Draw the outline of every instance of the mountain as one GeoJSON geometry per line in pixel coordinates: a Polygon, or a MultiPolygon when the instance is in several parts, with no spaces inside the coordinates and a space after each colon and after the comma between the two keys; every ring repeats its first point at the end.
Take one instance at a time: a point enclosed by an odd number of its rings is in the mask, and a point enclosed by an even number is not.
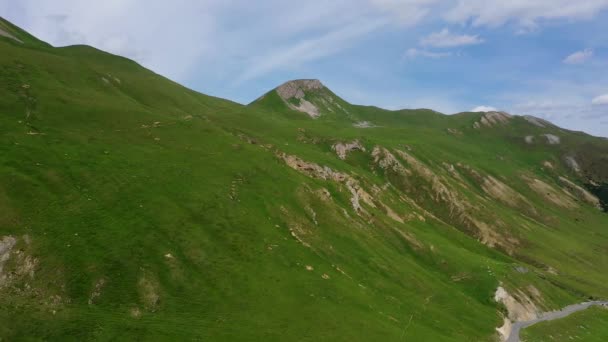
{"type": "Polygon", "coordinates": [[[0,337],[4,340],[171,340],[492,341],[509,334],[510,322],[534,318],[544,312],[587,300],[608,298],[608,216],[605,211],[608,179],[608,140],[562,129],[540,119],[497,112],[446,115],[427,109],[393,111],[350,104],[316,80],[288,81],[247,106],[201,94],[147,70],[133,61],[86,46],[51,47],[3,20],[0,41],[0,264],[0,337]]]}
{"type": "Polygon", "coordinates": [[[310,79],[306,80],[297,80],[289,81],[272,90],[256,100],[249,106],[267,109],[275,109],[280,111],[291,110],[300,112],[306,114],[312,118],[318,118],[322,116],[343,117],[349,117],[349,108],[352,106],[336,95],[322,84],[319,80],[310,79]]]}

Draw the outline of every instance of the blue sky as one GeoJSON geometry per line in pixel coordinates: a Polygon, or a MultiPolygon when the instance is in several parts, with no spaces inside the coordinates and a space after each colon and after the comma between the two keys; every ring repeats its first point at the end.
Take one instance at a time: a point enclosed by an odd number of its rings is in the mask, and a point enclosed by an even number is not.
{"type": "Polygon", "coordinates": [[[80,0],[0,0],[0,15],[56,46],[83,43],[134,59],[155,71],[201,92],[247,103],[286,80],[297,78],[317,78],[349,102],[375,105],[391,109],[427,107],[446,113],[495,108],[517,114],[530,114],[545,118],[561,126],[601,136],[608,136],[608,0],[347,0],[312,0],[301,2],[278,0],[177,0],[171,1],[131,0],[84,1],[80,0]]]}

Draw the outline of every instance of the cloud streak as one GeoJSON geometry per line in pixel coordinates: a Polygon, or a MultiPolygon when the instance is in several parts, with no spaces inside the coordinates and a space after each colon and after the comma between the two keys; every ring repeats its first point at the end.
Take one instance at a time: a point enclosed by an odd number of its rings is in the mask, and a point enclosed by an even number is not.
{"type": "Polygon", "coordinates": [[[406,51],[405,56],[405,57],[409,59],[413,59],[418,57],[422,57],[436,59],[449,57],[453,55],[453,53],[451,52],[437,52],[425,50],[415,48],[411,48],[406,51]]]}
{"type": "Polygon", "coordinates": [[[581,64],[587,61],[593,57],[594,53],[595,52],[591,49],[586,49],[584,50],[575,52],[566,57],[563,61],[563,63],[568,64],[581,64]]]}
{"type": "Polygon", "coordinates": [[[444,17],[447,21],[461,23],[471,22],[473,26],[499,27],[511,22],[518,26],[534,30],[542,20],[576,20],[592,18],[608,7],[608,0],[588,0],[582,1],[560,0],[541,0],[529,1],[515,0],[511,1],[489,0],[459,0],[456,5],[445,13],[444,17]]]}
{"type": "Polygon", "coordinates": [[[420,44],[423,46],[428,46],[440,48],[455,47],[480,44],[484,42],[478,35],[460,35],[451,33],[448,28],[445,28],[439,32],[433,33],[421,39],[420,44]]]}
{"type": "Polygon", "coordinates": [[[608,94],[603,94],[592,99],[592,104],[595,105],[608,105],[608,94]]]}

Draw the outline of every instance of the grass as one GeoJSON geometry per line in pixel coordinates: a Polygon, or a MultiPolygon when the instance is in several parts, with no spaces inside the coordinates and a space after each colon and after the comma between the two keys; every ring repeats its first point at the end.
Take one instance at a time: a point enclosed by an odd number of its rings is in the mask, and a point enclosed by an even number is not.
{"type": "Polygon", "coordinates": [[[575,313],[563,319],[539,323],[524,330],[521,335],[523,340],[531,342],[565,341],[604,342],[608,337],[608,312],[605,308],[593,307],[586,310],[575,313]]]}
{"type": "Polygon", "coordinates": [[[13,27],[22,44],[0,37],[0,236],[17,236],[19,252],[35,261],[34,275],[19,273],[25,262],[13,253],[3,270],[17,275],[0,290],[0,337],[6,340],[298,340],[367,341],[376,340],[493,341],[502,310],[492,298],[498,284],[513,289],[534,285],[543,295],[542,309],[554,309],[591,297],[608,298],[606,214],[581,203],[572,211],[553,206],[527,186],[520,174],[533,175],[558,188],[557,175],[577,177],[560,164],[561,157],[589,141],[605,150],[605,142],[559,130],[564,142],[561,146],[525,145],[524,135],[546,132],[516,120],[512,126],[477,131],[470,127],[480,114],[469,113],[448,117],[428,110],[398,111],[351,105],[327,90],[310,97],[332,96],[348,113],[327,113],[317,120],[288,109],[274,91],[248,106],[196,93],[122,58],[85,46],[53,48],[13,27]],[[480,244],[477,232],[453,217],[444,202],[435,201],[431,183],[423,177],[405,177],[380,169],[369,153],[377,144],[392,150],[406,148],[460,196],[477,205],[477,214],[502,234],[515,237],[520,242],[512,252],[480,244]],[[276,153],[284,152],[353,176],[367,192],[394,184],[373,195],[377,207],[363,205],[370,216],[359,215],[351,208],[351,194],[341,183],[309,177],[286,166],[276,153]],[[460,182],[451,177],[443,164],[466,164],[483,174],[495,175],[525,197],[536,209],[536,215],[521,215],[526,209],[491,198],[471,176],[460,182]],[[344,162],[330,148],[334,142],[360,139],[368,151],[352,153],[344,162]],[[402,216],[424,213],[404,197],[410,197],[429,212],[424,221],[416,219],[401,223],[389,218],[380,201],[402,216]],[[357,121],[370,121],[380,127],[365,129],[352,127],[357,121]],[[552,172],[540,168],[546,159],[557,165],[552,172]],[[461,137],[447,133],[447,127],[463,131],[461,137]],[[332,199],[325,200],[317,194],[326,188],[332,199]],[[525,265],[529,273],[516,272],[516,265],[525,265]],[[548,265],[558,270],[557,274],[548,273],[548,265]]]}

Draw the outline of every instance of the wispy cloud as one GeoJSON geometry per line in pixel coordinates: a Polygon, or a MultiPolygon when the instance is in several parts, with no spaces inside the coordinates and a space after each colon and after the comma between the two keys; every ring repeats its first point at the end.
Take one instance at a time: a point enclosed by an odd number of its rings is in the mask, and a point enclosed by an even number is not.
{"type": "Polygon", "coordinates": [[[593,57],[594,53],[595,52],[591,49],[583,49],[585,50],[575,52],[566,57],[563,61],[563,63],[570,64],[581,64],[587,61],[593,57]]]}
{"type": "Polygon", "coordinates": [[[420,44],[423,46],[428,46],[440,48],[453,47],[472,45],[480,44],[484,42],[478,35],[470,35],[462,34],[464,35],[455,34],[451,33],[447,28],[445,28],[438,32],[433,33],[425,37],[420,40],[420,44]]]}
{"type": "Polygon", "coordinates": [[[359,23],[347,26],[316,37],[302,40],[291,45],[285,46],[271,50],[264,54],[255,58],[249,62],[249,67],[240,75],[236,81],[237,83],[247,81],[269,72],[272,71],[296,67],[303,63],[308,62],[334,54],[342,51],[349,46],[357,39],[364,35],[374,31],[387,24],[385,20],[375,20],[364,23],[359,23]]]}
{"type": "Polygon", "coordinates": [[[411,59],[419,57],[423,57],[435,59],[449,57],[453,55],[453,53],[448,51],[449,52],[437,52],[420,49],[415,48],[411,48],[406,51],[405,56],[407,58],[411,59]]]}
{"type": "Polygon", "coordinates": [[[592,99],[592,104],[595,105],[608,105],[608,94],[603,94],[592,99]]]}
{"type": "Polygon", "coordinates": [[[427,17],[431,15],[434,5],[438,4],[442,0],[367,0],[374,8],[382,11],[388,14],[398,21],[399,24],[406,26],[412,26],[417,24],[427,17]]]}
{"type": "Polygon", "coordinates": [[[456,6],[448,10],[444,17],[449,21],[462,23],[471,22],[473,26],[477,26],[498,27],[510,22],[515,24],[520,27],[534,28],[543,20],[555,20],[564,19],[568,20],[585,19],[593,17],[603,10],[608,8],[608,0],[587,0],[583,1],[557,0],[513,1],[491,0],[459,0],[456,6]]]}

